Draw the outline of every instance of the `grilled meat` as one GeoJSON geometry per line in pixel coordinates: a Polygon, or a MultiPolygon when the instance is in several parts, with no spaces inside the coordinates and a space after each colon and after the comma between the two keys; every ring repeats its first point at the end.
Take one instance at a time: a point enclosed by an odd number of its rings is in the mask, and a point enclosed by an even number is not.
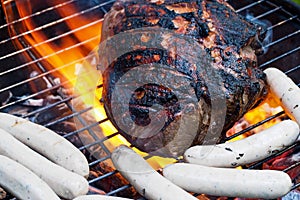
{"type": "MultiPolygon", "coordinates": [[[[121,43],[110,48],[112,55],[124,44],[132,46],[132,51],[125,53],[112,61],[103,74],[103,101],[108,116],[119,131],[131,144],[143,151],[159,155],[176,157],[183,153],[187,146],[180,145],[180,141],[190,140],[190,145],[202,144],[210,124],[215,120],[211,118],[212,97],[207,85],[207,76],[195,68],[194,63],[178,54],[176,50],[170,48],[170,37],[167,33],[159,32],[165,40],[156,48],[147,48],[142,45],[136,45],[137,40],[124,37],[121,43]],[[187,110],[189,104],[181,101],[170,87],[152,82],[142,85],[130,94],[121,91],[116,97],[121,102],[128,99],[128,110],[124,113],[120,110],[119,115],[123,117],[125,122],[128,117],[138,126],[145,127],[155,121],[163,121],[163,125],[158,132],[155,125],[149,131],[140,137],[125,130],[116,122],[112,110],[117,105],[112,105],[112,95],[118,81],[127,76],[126,73],[142,65],[146,69],[139,72],[141,76],[136,76],[131,80],[142,83],[148,77],[155,76],[154,80],[161,80],[171,78],[171,84],[176,88],[180,87],[182,91],[192,91],[197,98],[201,110],[197,119],[200,123],[196,125],[190,123],[190,127],[197,126],[197,135],[190,138],[183,135],[176,137],[177,132],[180,127],[180,120],[183,116],[183,110],[187,110]],[[150,118],[151,109],[155,110],[154,105],[160,105],[165,113],[157,112],[154,117],[150,118]],[[158,73],[155,69],[156,64],[164,65],[170,72],[162,70],[158,73]],[[190,81],[185,84],[179,83],[178,79],[184,77],[190,81]],[[176,143],[171,143],[176,138],[176,143]]],[[[221,88],[225,93],[227,110],[223,133],[227,130],[250,109],[259,103],[264,97],[267,92],[264,73],[257,68],[256,52],[259,52],[259,39],[262,29],[239,16],[228,3],[222,0],[118,0],[114,5],[111,10],[105,17],[102,33],[102,41],[121,33],[139,28],[145,28],[149,27],[164,28],[192,39],[200,47],[199,51],[205,51],[210,59],[209,66],[218,72],[221,78],[221,88]]],[[[154,38],[147,38],[147,35],[142,35],[139,42],[142,44],[154,38]]],[[[177,48],[181,48],[185,51],[191,51],[188,46],[177,44],[177,48]]],[[[220,141],[221,137],[215,135],[214,141],[220,141]]]]}

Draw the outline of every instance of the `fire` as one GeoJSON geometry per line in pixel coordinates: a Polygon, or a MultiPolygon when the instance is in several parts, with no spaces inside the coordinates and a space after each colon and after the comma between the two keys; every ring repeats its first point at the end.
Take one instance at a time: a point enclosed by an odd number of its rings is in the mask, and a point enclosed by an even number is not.
{"type": "MultiPolygon", "coordinates": [[[[266,99],[261,105],[246,113],[243,118],[236,123],[234,127],[227,132],[227,136],[230,136],[250,126],[261,122],[269,117],[273,116],[282,111],[283,111],[283,109],[277,99],[270,94],[269,93],[266,99]]],[[[232,139],[231,141],[233,141],[241,139],[253,134],[258,133],[261,131],[266,129],[282,121],[279,117],[276,118],[268,121],[253,129],[252,129],[244,134],[232,139]]]]}
{"type": "MultiPolygon", "coordinates": [[[[43,1],[42,5],[40,0],[23,0],[9,1],[3,2],[12,37],[21,50],[25,47],[18,42],[18,38],[21,37],[28,43],[30,49],[34,50],[39,56],[41,62],[47,62],[52,67],[47,70],[53,70],[58,77],[68,82],[68,88],[75,88],[74,93],[79,94],[86,107],[92,107],[97,121],[107,118],[104,108],[100,101],[102,93],[102,89],[96,86],[101,84],[101,74],[96,70],[97,58],[97,47],[101,38],[101,33],[102,21],[99,16],[91,16],[85,17],[72,2],[73,0],[63,2],[59,0],[43,1]],[[45,16],[50,13],[60,15],[56,22],[44,23],[47,19],[39,19],[39,14],[45,12],[40,16],[45,16]],[[61,33],[61,28],[68,30],[61,33]],[[43,9],[41,8],[47,4],[47,8],[43,9]],[[16,7],[11,4],[16,2],[16,7]]],[[[240,122],[232,129],[228,133],[236,132],[243,127],[241,123],[248,125],[256,123],[268,117],[281,111],[283,109],[271,103],[266,103],[246,114],[243,122],[240,122]]],[[[155,157],[150,157],[149,161],[153,167],[157,169],[175,161],[174,159],[166,159],[155,157]]],[[[121,144],[130,145],[122,136],[118,135],[109,139],[108,149],[112,150],[121,144]]],[[[116,128],[108,121],[99,125],[106,137],[117,132],[116,128]]],[[[273,120],[254,130],[257,132],[279,122],[278,120],[273,120]]],[[[135,149],[139,153],[144,156],[148,155],[135,149]]]]}
{"type": "MultiPolygon", "coordinates": [[[[96,70],[97,58],[97,48],[101,39],[101,33],[102,21],[99,16],[91,16],[85,17],[74,4],[72,0],[65,2],[57,0],[46,1],[42,3],[49,6],[46,10],[42,10],[41,2],[37,0],[15,0],[16,6],[11,5],[12,1],[8,1],[2,2],[5,8],[7,19],[12,37],[12,39],[16,39],[21,36],[34,50],[39,56],[41,62],[47,62],[51,66],[50,70],[54,71],[57,76],[68,82],[67,87],[74,90],[74,93],[79,95],[82,102],[88,107],[92,106],[95,120],[100,121],[107,118],[104,108],[100,101],[102,94],[102,89],[97,87],[102,82],[100,72],[96,70]],[[40,21],[35,16],[37,8],[41,12],[45,12],[44,16],[50,13],[54,12],[60,16],[58,20],[54,23],[39,25],[40,21]],[[67,32],[61,33],[60,27],[67,29],[67,32]],[[19,23],[15,23],[16,19],[19,23]]],[[[110,151],[121,144],[130,145],[122,136],[117,135],[104,142],[110,151]]],[[[174,162],[174,159],[166,159],[155,157],[151,157],[148,161],[156,170],[166,165],[174,162]]],[[[99,125],[105,136],[110,136],[118,131],[109,120],[99,125]]],[[[15,40],[20,49],[25,48],[16,40],[15,40]]],[[[147,156],[147,154],[135,149],[139,153],[143,156],[147,156]]]]}

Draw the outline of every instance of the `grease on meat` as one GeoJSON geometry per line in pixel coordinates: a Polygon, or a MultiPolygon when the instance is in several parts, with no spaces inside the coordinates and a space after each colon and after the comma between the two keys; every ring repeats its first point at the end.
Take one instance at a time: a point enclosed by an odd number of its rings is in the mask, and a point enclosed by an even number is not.
{"type": "MultiPolygon", "coordinates": [[[[200,45],[201,49],[206,51],[210,58],[211,67],[216,68],[222,78],[222,88],[225,93],[227,110],[225,122],[223,129],[224,133],[240,118],[249,110],[263,100],[267,92],[266,76],[257,66],[256,53],[260,52],[261,47],[257,41],[263,33],[262,28],[249,22],[237,14],[229,4],[222,0],[131,0],[118,0],[114,5],[111,10],[105,17],[102,33],[102,40],[123,32],[138,28],[153,27],[159,27],[168,29],[191,38],[200,45]]],[[[112,109],[111,100],[116,82],[128,71],[140,65],[156,63],[165,65],[176,71],[175,76],[186,76],[191,80],[191,84],[185,87],[192,87],[201,107],[200,120],[197,136],[191,141],[191,145],[201,144],[207,132],[211,118],[210,114],[211,108],[211,97],[206,84],[206,76],[194,70],[194,65],[162,43],[160,48],[154,48],[146,49],[140,46],[135,46],[133,51],[125,54],[113,61],[103,75],[104,79],[103,101],[108,116],[126,139],[132,144],[141,150],[147,152],[154,152],[160,154],[159,149],[167,145],[174,137],[178,128],[178,122],[181,117],[181,110],[184,109],[174,94],[169,88],[156,84],[147,84],[135,91],[131,96],[129,104],[129,113],[127,113],[135,123],[141,126],[146,126],[150,123],[149,112],[150,107],[156,104],[163,106],[167,115],[167,120],[162,115],[160,120],[166,120],[163,128],[155,135],[148,138],[141,138],[133,136],[119,128],[112,115],[112,109]]],[[[164,156],[181,156],[185,149],[175,147],[163,152],[164,156]]],[[[149,40],[146,36],[141,38],[141,42],[149,40]]],[[[126,94],[119,94],[120,101],[126,94]]],[[[134,41],[128,40],[125,44],[130,44],[134,41]]],[[[149,69],[146,73],[150,76],[149,69]]],[[[165,34],[165,38],[170,37],[165,34]]]]}

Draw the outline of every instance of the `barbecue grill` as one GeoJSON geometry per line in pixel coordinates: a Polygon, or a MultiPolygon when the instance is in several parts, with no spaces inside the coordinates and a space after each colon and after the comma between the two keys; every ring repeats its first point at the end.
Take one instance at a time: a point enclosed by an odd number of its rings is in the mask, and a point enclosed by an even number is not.
{"type": "MultiPolygon", "coordinates": [[[[65,77],[62,73],[62,69],[74,74],[74,66],[81,67],[80,63],[85,62],[93,63],[94,58],[89,45],[99,43],[100,27],[103,18],[113,4],[115,0],[82,0],[46,1],[41,4],[34,0],[30,1],[14,0],[2,0],[0,12],[0,111],[17,115],[52,129],[72,142],[87,156],[92,172],[89,178],[90,194],[99,193],[105,193],[105,195],[134,197],[144,199],[137,195],[132,187],[113,167],[110,160],[111,150],[110,141],[115,139],[120,133],[112,129],[104,136],[99,133],[100,126],[110,122],[105,116],[96,120],[89,118],[94,107],[80,104],[81,95],[77,95],[72,92],[72,79],[65,77]],[[74,49],[80,49],[81,57],[63,62],[58,66],[53,66],[51,58],[60,55],[67,55],[74,49]],[[33,45],[34,34],[42,32],[46,35],[38,42],[33,45]],[[25,17],[20,9],[21,3],[33,12],[25,17]],[[48,44],[52,45],[52,50],[43,54],[38,48],[48,44]],[[24,29],[24,24],[31,20],[36,25],[30,30],[24,29]],[[89,32],[90,29],[94,32],[86,35],[83,41],[77,40],[77,35],[89,32]],[[67,22],[82,19],[77,26],[71,27],[67,22]],[[31,6],[25,2],[32,2],[31,6]],[[82,142],[83,137],[86,141],[82,142]]],[[[270,67],[275,67],[282,70],[300,87],[300,8],[289,1],[271,0],[262,0],[256,1],[250,0],[236,1],[230,0],[228,1],[242,16],[250,15],[254,17],[250,20],[270,21],[272,26],[268,28],[273,30],[273,40],[265,47],[269,48],[267,53],[259,57],[259,66],[263,69],[270,67]]],[[[243,167],[253,169],[260,169],[267,162],[281,155],[299,154],[299,142],[258,163],[243,167]]],[[[244,129],[225,139],[227,140],[236,137],[256,128],[271,120],[287,117],[282,111],[255,124],[251,124],[244,129]]],[[[289,172],[298,168],[299,170],[300,160],[282,170],[289,172]]],[[[293,191],[300,187],[298,180],[300,175],[297,169],[298,173],[295,177],[293,191]]],[[[101,92],[102,86],[100,82],[95,89],[101,92]]],[[[14,199],[10,195],[7,199],[14,199]]],[[[150,155],[145,159],[151,159],[150,155]]]]}

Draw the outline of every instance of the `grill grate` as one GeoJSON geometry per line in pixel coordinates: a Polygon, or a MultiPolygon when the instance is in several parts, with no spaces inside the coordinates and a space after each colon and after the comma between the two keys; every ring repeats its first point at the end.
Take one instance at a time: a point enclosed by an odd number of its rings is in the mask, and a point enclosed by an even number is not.
{"type": "MultiPolygon", "coordinates": [[[[77,64],[90,58],[89,52],[85,52],[87,57],[76,59],[61,65],[54,69],[49,66],[48,59],[56,55],[60,55],[77,48],[85,49],[88,44],[98,41],[100,32],[83,41],[43,56],[36,52],[35,48],[52,43],[58,44],[71,35],[99,25],[102,21],[104,15],[112,5],[114,0],[107,1],[103,0],[88,1],[80,0],[71,0],[67,1],[55,1],[38,9],[32,14],[22,18],[8,15],[6,19],[10,23],[4,22],[4,15],[0,20],[0,67],[0,102],[1,100],[0,111],[14,113],[55,130],[69,139],[85,133],[93,139],[86,145],[77,146],[82,152],[100,148],[103,155],[100,159],[92,159],[89,164],[91,168],[104,162],[110,162],[110,150],[106,143],[119,134],[113,131],[108,137],[99,137],[97,126],[108,122],[107,117],[96,121],[88,121],[85,116],[92,111],[93,107],[86,107],[79,109],[72,103],[81,97],[77,95],[69,95],[67,90],[68,86],[73,80],[56,80],[60,70],[72,68],[77,64]],[[10,27],[19,27],[28,19],[44,18],[48,16],[46,21],[39,26],[29,31],[21,32],[10,27]],[[49,32],[49,38],[32,46],[25,37],[42,30],[49,32]],[[71,30],[65,27],[65,22],[82,16],[87,17],[93,16],[93,20],[88,21],[84,24],[71,30]],[[41,106],[28,106],[30,101],[42,99],[49,95],[53,95],[58,98],[54,101],[41,106]],[[75,5],[80,9],[58,19],[56,14],[58,9],[67,8],[71,5],[75,5]],[[44,114],[57,109],[65,111],[63,116],[49,116],[44,114]],[[32,92],[32,82],[44,86],[32,92]],[[67,123],[74,120],[79,123],[79,127],[73,127],[67,123]],[[8,30],[15,31],[13,36],[8,35],[8,30]],[[60,133],[62,125],[66,132],[60,133]],[[30,76],[33,71],[38,73],[34,76],[30,76]],[[61,27],[63,32],[55,33],[61,27]],[[14,47],[17,42],[20,46],[14,47]],[[13,81],[11,77],[17,77],[13,81]],[[9,101],[5,102],[8,97],[9,101]]],[[[300,86],[300,19],[297,11],[293,10],[282,1],[271,1],[263,0],[257,1],[249,0],[237,1],[229,0],[228,2],[242,15],[251,14],[255,17],[251,20],[267,20],[271,22],[274,33],[273,41],[266,46],[270,48],[266,55],[259,57],[260,67],[264,69],[271,66],[281,69],[287,74],[300,86]]],[[[104,188],[96,188],[96,184],[119,173],[113,170],[96,177],[88,179],[91,186],[90,192],[104,188]]],[[[285,112],[281,112],[230,136],[228,140],[255,128],[270,120],[283,116],[285,112]]],[[[253,169],[261,167],[263,163],[292,149],[299,151],[298,143],[262,161],[246,167],[253,169]]],[[[108,191],[107,195],[120,195],[132,187],[128,184],[123,184],[108,191]]],[[[2,5],[3,10],[13,10],[14,14],[18,13],[16,6],[16,0],[3,0],[2,5]]],[[[300,161],[284,170],[289,171],[300,166],[300,161]]],[[[296,183],[293,189],[298,188],[300,184],[296,183]]],[[[97,89],[101,91],[102,86],[100,84],[97,89]]],[[[0,16],[4,14],[0,11],[0,16]]]]}

